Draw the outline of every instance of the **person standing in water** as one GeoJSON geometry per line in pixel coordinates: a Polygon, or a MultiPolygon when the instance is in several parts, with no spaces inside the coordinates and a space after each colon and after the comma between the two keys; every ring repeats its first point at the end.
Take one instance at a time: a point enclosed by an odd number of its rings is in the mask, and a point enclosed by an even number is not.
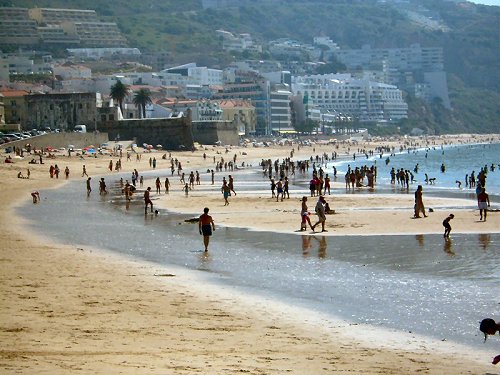
{"type": "Polygon", "coordinates": [[[89,197],[91,193],[92,189],[91,188],[91,177],[88,177],[86,182],[87,192],[87,196],[89,197]]]}
{"type": "Polygon", "coordinates": [[[210,238],[211,234],[212,236],[212,231],[215,231],[215,225],[213,219],[209,214],[208,216],[209,208],[207,207],[204,208],[204,213],[200,216],[199,221],[199,231],[202,236],[203,234],[203,240],[205,248],[204,252],[207,252],[210,238]]]}
{"type": "Polygon", "coordinates": [[[445,229],[443,237],[448,238],[452,229],[450,223],[450,221],[454,218],[454,214],[450,214],[442,223],[445,229]]]}
{"type": "Polygon", "coordinates": [[[153,204],[150,198],[151,187],[148,187],[144,193],[145,210],[145,214],[147,214],[147,209],[149,204],[151,208],[151,213],[153,213],[153,204]]]}

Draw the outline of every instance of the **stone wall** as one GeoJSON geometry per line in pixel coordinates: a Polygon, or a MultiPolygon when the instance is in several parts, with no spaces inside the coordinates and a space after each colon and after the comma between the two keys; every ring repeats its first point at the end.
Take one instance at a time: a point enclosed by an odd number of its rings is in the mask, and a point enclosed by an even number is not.
{"type": "Polygon", "coordinates": [[[91,145],[98,146],[103,143],[108,142],[108,133],[86,133],[64,132],[59,133],[50,133],[43,135],[35,136],[27,139],[11,142],[1,146],[2,148],[11,147],[23,147],[28,143],[37,149],[48,147],[59,148],[63,147],[66,148],[70,145],[74,145],[77,148],[83,148],[91,145]]]}
{"type": "Polygon", "coordinates": [[[145,143],[155,146],[159,144],[165,149],[175,150],[182,149],[191,149],[193,146],[193,135],[191,129],[191,122],[188,116],[179,118],[165,119],[129,119],[117,121],[109,121],[97,123],[99,131],[108,133],[110,140],[125,139],[129,140],[135,139],[137,144],[141,146],[145,143]]]}
{"type": "Polygon", "coordinates": [[[212,145],[218,142],[224,145],[238,145],[239,141],[238,128],[237,122],[223,121],[194,121],[192,124],[192,130],[194,141],[203,144],[208,144],[212,145]]]}

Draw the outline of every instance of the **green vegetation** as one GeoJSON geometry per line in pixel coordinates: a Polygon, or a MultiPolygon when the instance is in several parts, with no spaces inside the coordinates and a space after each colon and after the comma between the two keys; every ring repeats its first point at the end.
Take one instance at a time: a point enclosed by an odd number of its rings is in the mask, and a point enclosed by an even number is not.
{"type": "Polygon", "coordinates": [[[150,90],[142,88],[135,92],[134,91],[134,95],[133,102],[140,110],[142,118],[146,118],[146,107],[147,105],[152,103],[151,94],[150,90]]]}
{"type": "MultiPolygon", "coordinates": [[[[260,44],[278,38],[292,38],[310,44],[314,36],[326,35],[343,48],[359,48],[367,43],[374,47],[404,47],[416,42],[424,46],[440,46],[444,48],[445,68],[449,75],[449,84],[453,110],[446,110],[438,103],[424,103],[409,97],[410,119],[401,123],[401,131],[417,127],[436,133],[468,131],[485,132],[499,132],[499,112],[500,78],[498,21],[500,17],[500,7],[482,6],[470,3],[439,0],[409,0],[408,4],[396,5],[390,1],[365,0],[361,1],[347,0],[240,0],[237,7],[221,9],[202,9],[201,0],[186,0],[181,3],[173,0],[117,0],[112,4],[96,0],[40,0],[35,4],[40,7],[95,9],[102,21],[116,22],[129,41],[129,45],[140,48],[144,52],[168,51],[172,64],[194,61],[214,67],[221,67],[235,59],[246,58],[247,55],[221,52],[221,43],[214,32],[218,29],[223,29],[236,33],[248,32],[260,44]],[[426,8],[449,29],[441,30],[426,28],[409,20],[404,9],[415,9],[420,6],[426,8]]],[[[0,6],[33,7],[33,2],[26,0],[0,0],[0,6]]],[[[325,65],[318,68],[318,72],[342,71],[342,64],[327,61],[325,65]]],[[[250,58],[266,58],[266,52],[260,55],[251,53],[250,58]]]]}
{"type": "Polygon", "coordinates": [[[119,103],[120,110],[123,111],[123,102],[126,97],[130,92],[130,88],[128,85],[124,84],[119,80],[117,80],[117,82],[112,86],[111,87],[110,92],[110,96],[119,103]]]}

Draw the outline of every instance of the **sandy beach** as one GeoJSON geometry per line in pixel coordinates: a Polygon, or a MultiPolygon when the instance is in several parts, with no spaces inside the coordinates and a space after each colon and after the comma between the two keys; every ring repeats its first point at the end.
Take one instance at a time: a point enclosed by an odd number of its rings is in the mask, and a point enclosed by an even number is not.
{"type": "MultiPolygon", "coordinates": [[[[364,326],[326,320],[283,304],[275,304],[255,296],[244,296],[229,288],[212,288],[199,282],[195,272],[176,267],[164,267],[131,260],[102,250],[57,244],[41,234],[31,233],[21,218],[16,216],[14,208],[31,200],[31,190],[42,191],[41,202],[43,206],[43,189],[63,187],[65,179],[49,179],[48,167],[52,164],[71,168],[70,179],[85,181],[81,174],[84,163],[90,176],[104,175],[108,182],[114,181],[107,168],[111,156],[69,158],[62,153],[42,164],[28,165],[28,158],[14,159],[14,163],[0,165],[2,177],[0,181],[2,210],[0,224],[3,239],[1,248],[0,367],[2,373],[49,374],[91,373],[106,374],[225,374],[239,373],[262,374],[328,374],[335,373],[396,374],[459,374],[498,373],[498,369],[489,364],[491,357],[450,343],[421,338],[411,333],[381,332],[364,326]],[[19,170],[25,175],[29,166],[31,174],[29,179],[16,178],[19,170]]],[[[327,219],[328,235],[347,235],[406,233],[441,233],[441,222],[448,213],[446,206],[474,205],[474,202],[445,198],[425,198],[427,207],[434,207],[434,212],[424,219],[412,219],[413,195],[388,195],[345,195],[328,198],[336,212],[327,219]]],[[[172,187],[169,195],[153,196],[158,207],[195,216],[200,214],[204,206],[209,206],[217,225],[236,226],[254,229],[296,233],[300,225],[300,196],[294,196],[280,203],[270,199],[270,190],[231,197],[230,205],[224,207],[219,182],[212,187],[204,175],[202,182],[204,189],[195,189],[185,197],[178,179],[171,179],[172,187]]],[[[290,146],[263,148],[231,148],[226,155],[225,149],[210,146],[195,152],[171,153],[183,163],[185,171],[213,168],[210,158],[236,154],[239,162],[253,163],[263,158],[281,158],[289,156],[290,146]]],[[[478,223],[477,210],[469,208],[454,211],[453,233],[499,233],[499,215],[493,212],[485,223],[478,223]]],[[[168,160],[161,159],[163,152],[142,155],[142,160],[123,161],[123,171],[150,171],[148,157],[155,156],[159,162],[157,168],[169,168],[168,160]]],[[[482,141],[481,136],[436,138],[429,142],[461,143],[482,141]]],[[[297,160],[314,154],[311,148],[303,148],[294,155],[297,160]]],[[[316,146],[315,155],[332,149],[327,146],[316,146]]],[[[345,144],[336,151],[341,155],[354,146],[345,144]]],[[[316,198],[310,198],[309,207],[312,212],[316,198]]],[[[154,187],[153,180],[146,180],[144,185],[154,187]]],[[[377,142],[355,147],[375,147],[377,142]]],[[[224,172],[216,176],[219,181],[229,172],[224,172]]],[[[98,194],[96,180],[93,193],[98,194]]],[[[142,199],[139,192],[133,199],[142,199]]]]}

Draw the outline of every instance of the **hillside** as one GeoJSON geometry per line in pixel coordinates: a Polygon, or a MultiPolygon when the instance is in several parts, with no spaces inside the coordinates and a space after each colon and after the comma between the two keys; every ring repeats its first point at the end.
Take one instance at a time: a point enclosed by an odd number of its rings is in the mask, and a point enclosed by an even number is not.
{"type": "MultiPolygon", "coordinates": [[[[313,36],[326,35],[345,48],[358,48],[365,44],[370,44],[374,47],[403,47],[413,43],[419,43],[424,46],[440,46],[444,48],[445,68],[449,75],[452,102],[459,127],[465,130],[472,128],[484,131],[500,131],[498,127],[500,117],[495,105],[483,104],[483,99],[498,101],[500,93],[500,67],[498,55],[500,44],[498,25],[500,18],[500,7],[480,6],[469,3],[459,3],[441,0],[411,0],[409,4],[403,5],[391,1],[361,0],[282,0],[226,1],[239,6],[216,9],[203,9],[201,0],[188,0],[181,2],[170,0],[116,0],[112,3],[95,0],[39,0],[36,6],[70,8],[95,9],[103,21],[116,21],[131,45],[145,51],[169,51],[172,64],[194,61],[212,66],[223,65],[233,58],[222,52],[214,31],[220,28],[236,33],[249,32],[260,43],[287,36],[311,44],[313,36]],[[422,15],[428,24],[419,21],[422,15]],[[467,119],[467,123],[461,123],[459,119],[467,119]]],[[[34,2],[25,0],[0,0],[0,6],[14,6],[32,7],[34,2]]]]}

